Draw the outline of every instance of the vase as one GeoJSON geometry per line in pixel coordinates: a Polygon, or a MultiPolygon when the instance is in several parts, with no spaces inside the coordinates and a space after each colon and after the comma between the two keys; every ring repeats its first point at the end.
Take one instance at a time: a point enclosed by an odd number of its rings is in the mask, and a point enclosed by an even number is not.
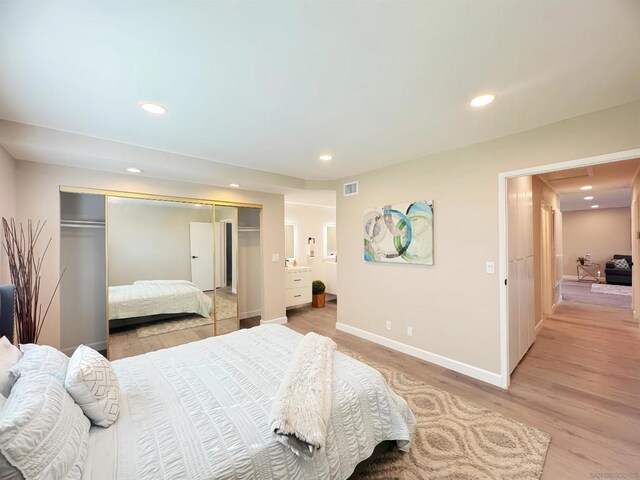
{"type": "Polygon", "coordinates": [[[322,292],[324,293],[318,294],[313,294],[312,297],[312,307],[317,308],[323,308],[325,305],[325,301],[326,293],[322,292]]]}

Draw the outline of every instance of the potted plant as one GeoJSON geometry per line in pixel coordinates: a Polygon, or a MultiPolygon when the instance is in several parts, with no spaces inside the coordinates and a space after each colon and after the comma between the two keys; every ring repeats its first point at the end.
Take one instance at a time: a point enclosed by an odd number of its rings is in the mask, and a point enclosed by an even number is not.
{"type": "Polygon", "coordinates": [[[585,265],[585,261],[586,261],[585,257],[579,257],[578,256],[577,261],[580,265],[585,265]]]}
{"type": "Polygon", "coordinates": [[[325,306],[326,286],[322,281],[317,280],[312,282],[312,306],[315,308],[322,308],[325,306]]]}

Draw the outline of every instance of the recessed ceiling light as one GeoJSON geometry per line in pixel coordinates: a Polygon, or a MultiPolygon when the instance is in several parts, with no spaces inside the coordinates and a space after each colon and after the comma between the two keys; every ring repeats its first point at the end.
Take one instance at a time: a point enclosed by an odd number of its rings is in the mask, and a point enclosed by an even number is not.
{"type": "Polygon", "coordinates": [[[599,205],[595,204],[596,205],[591,205],[591,208],[595,208],[593,209],[598,208],[599,208],[599,205]]]}
{"type": "Polygon", "coordinates": [[[142,173],[143,171],[143,170],[136,168],[130,167],[132,168],[127,168],[126,171],[130,173],[142,173]]]}
{"type": "Polygon", "coordinates": [[[487,105],[491,103],[495,100],[496,96],[495,94],[483,94],[472,99],[470,103],[471,106],[476,107],[482,107],[487,105]]]}
{"type": "Polygon", "coordinates": [[[592,200],[595,198],[592,196],[588,196],[584,197],[584,200],[592,200]]]}
{"type": "Polygon", "coordinates": [[[583,186],[579,188],[584,191],[591,190],[592,188],[593,187],[589,185],[585,185],[587,186],[583,186]]]}
{"type": "Polygon", "coordinates": [[[328,154],[324,154],[319,156],[319,159],[325,161],[329,161],[333,159],[332,155],[328,154]]]}
{"type": "Polygon", "coordinates": [[[239,188],[240,186],[240,185],[236,183],[233,183],[229,184],[229,187],[234,188],[239,188]]]}
{"type": "Polygon", "coordinates": [[[202,205],[202,204],[197,203],[193,205],[198,208],[203,206],[202,205]]]}
{"type": "Polygon", "coordinates": [[[168,112],[167,108],[161,105],[153,103],[146,102],[142,102],[141,104],[140,102],[140,107],[145,111],[152,114],[157,115],[162,115],[167,113],[168,112]]]}

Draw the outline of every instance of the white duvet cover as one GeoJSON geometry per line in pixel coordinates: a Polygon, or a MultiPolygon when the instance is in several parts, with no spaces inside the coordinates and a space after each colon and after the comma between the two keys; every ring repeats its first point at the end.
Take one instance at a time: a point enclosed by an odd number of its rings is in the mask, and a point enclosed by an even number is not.
{"type": "Polygon", "coordinates": [[[194,313],[205,317],[209,317],[213,301],[191,282],[174,280],[159,280],[155,281],[138,281],[131,285],[126,285],[109,287],[109,320],[164,314],[194,313]]]}
{"type": "Polygon", "coordinates": [[[83,475],[84,479],[344,479],[349,477],[358,463],[369,457],[379,442],[396,439],[400,448],[407,450],[416,421],[406,402],[392,391],[378,371],[341,353],[335,353],[332,408],[326,448],[318,451],[310,461],[303,460],[278,441],[267,422],[268,413],[292,355],[303,336],[288,328],[277,325],[266,325],[113,362],[121,386],[123,403],[118,421],[109,428],[91,427],[88,458],[83,475]]]}

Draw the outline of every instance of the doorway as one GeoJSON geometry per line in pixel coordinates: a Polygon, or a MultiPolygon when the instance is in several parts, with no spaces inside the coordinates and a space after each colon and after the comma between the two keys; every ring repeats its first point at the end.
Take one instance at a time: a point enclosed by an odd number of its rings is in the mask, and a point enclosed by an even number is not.
{"type": "MultiPolygon", "coordinates": [[[[545,317],[554,311],[554,304],[561,302],[562,264],[573,259],[562,259],[562,241],[557,228],[563,212],[558,208],[554,208],[547,202],[541,202],[538,209],[534,209],[532,180],[522,180],[556,172],[624,161],[640,159],[640,149],[632,150],[499,174],[500,277],[502,285],[500,293],[501,347],[501,387],[509,388],[511,374],[534,342],[545,317]],[[538,255],[529,246],[529,231],[533,236],[533,225],[537,221],[540,235],[537,239],[540,244],[538,255]],[[536,258],[540,268],[533,266],[533,275],[529,274],[526,267],[532,264],[531,257],[536,258]],[[532,283],[531,275],[539,278],[532,283]],[[535,284],[539,284],[537,292],[535,284]]],[[[631,206],[636,232],[638,221],[638,194],[640,190],[640,179],[636,170],[627,180],[635,202],[631,206]]],[[[637,236],[630,237],[634,261],[640,249],[637,236]]],[[[628,317],[637,322],[637,311],[628,317]]],[[[634,269],[634,279],[638,272],[634,269]]],[[[636,282],[633,289],[639,288],[636,282]]],[[[637,290],[634,296],[637,301],[637,290]]]]}

